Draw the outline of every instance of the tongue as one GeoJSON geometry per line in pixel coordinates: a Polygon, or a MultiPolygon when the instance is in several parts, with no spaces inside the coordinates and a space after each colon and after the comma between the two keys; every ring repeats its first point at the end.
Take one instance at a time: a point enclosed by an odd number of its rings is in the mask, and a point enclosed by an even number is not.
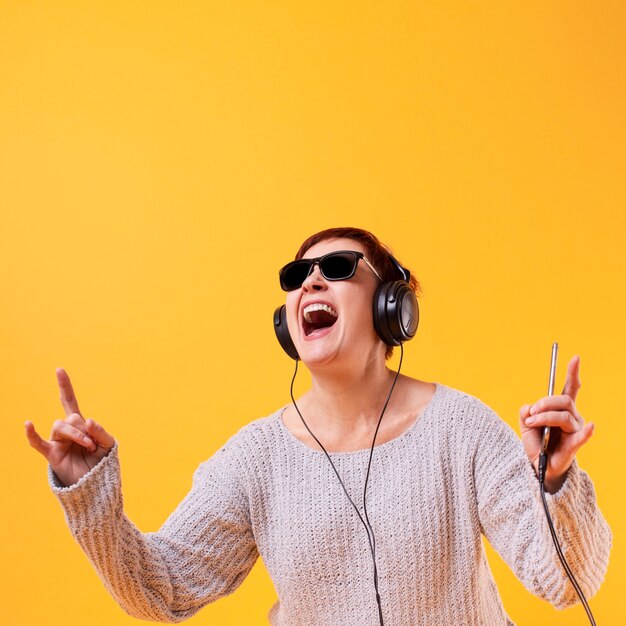
{"type": "Polygon", "coordinates": [[[303,326],[307,336],[317,330],[332,326],[338,319],[324,310],[320,310],[309,313],[308,317],[312,321],[308,322],[304,319],[303,326]]]}

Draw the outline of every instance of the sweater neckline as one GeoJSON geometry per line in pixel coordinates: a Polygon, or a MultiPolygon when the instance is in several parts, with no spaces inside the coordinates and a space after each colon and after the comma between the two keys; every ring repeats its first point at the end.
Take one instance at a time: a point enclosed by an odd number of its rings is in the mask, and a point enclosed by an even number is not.
{"type": "MultiPolygon", "coordinates": [[[[435,390],[429,402],[426,407],[408,427],[401,434],[386,442],[375,445],[374,450],[383,450],[388,447],[392,447],[410,436],[419,426],[422,422],[432,414],[433,408],[438,401],[444,389],[444,385],[434,380],[435,390]]],[[[309,453],[316,455],[325,455],[322,449],[314,449],[298,439],[287,427],[282,420],[283,411],[291,404],[288,404],[279,409],[276,415],[276,419],[279,428],[283,433],[286,439],[292,441],[293,445],[309,453]]],[[[372,446],[365,448],[351,451],[335,452],[329,452],[329,456],[351,457],[349,456],[357,457],[370,452],[372,446]]]]}

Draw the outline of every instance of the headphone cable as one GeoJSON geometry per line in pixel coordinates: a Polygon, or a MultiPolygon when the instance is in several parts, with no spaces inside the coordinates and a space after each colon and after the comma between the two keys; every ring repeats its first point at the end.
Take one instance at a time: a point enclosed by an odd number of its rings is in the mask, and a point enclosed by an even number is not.
{"type": "MultiPolygon", "coordinates": [[[[401,352],[399,364],[392,384],[379,418],[370,450],[369,458],[363,494],[364,519],[349,494],[336,468],[324,446],[309,428],[296,403],[293,392],[294,383],[297,375],[299,358],[295,358],[295,368],[290,387],[290,395],[294,406],[306,429],[323,451],[331,465],[347,498],[356,512],[368,535],[368,541],[373,561],[374,584],[378,609],[380,626],[384,626],[378,583],[378,574],[375,555],[376,547],[375,536],[367,513],[366,500],[367,486],[376,439],[382,419],[386,410],[400,373],[404,354],[403,345],[399,344],[401,352]]],[[[538,470],[541,497],[549,528],[559,559],[577,594],[581,601],[592,626],[596,626],[595,620],[582,590],[579,585],[564,556],[556,534],[546,501],[544,480],[547,467],[547,454],[541,453],[539,460],[538,470]]]]}
{"type": "Polygon", "coordinates": [[[347,490],[339,474],[328,453],[322,444],[309,428],[300,411],[295,400],[293,392],[293,388],[298,369],[299,358],[296,358],[295,368],[290,387],[290,394],[293,404],[305,427],[309,433],[321,448],[332,467],[342,487],[344,492],[357,514],[367,533],[369,546],[373,561],[374,584],[379,617],[379,622],[380,626],[384,626],[382,610],[378,584],[378,573],[375,554],[375,536],[368,517],[366,505],[366,500],[367,484],[369,477],[373,452],[378,431],[384,414],[386,410],[400,373],[403,357],[403,345],[400,344],[401,353],[398,367],[388,395],[381,412],[374,435],[370,451],[363,496],[363,507],[365,516],[365,520],[354,503],[347,490]]]}
{"type": "Polygon", "coordinates": [[[558,555],[562,565],[584,607],[590,622],[593,626],[597,626],[590,608],[582,590],[579,585],[564,556],[557,537],[549,512],[545,495],[545,487],[544,482],[547,465],[547,453],[543,452],[540,455],[538,465],[538,476],[539,480],[541,497],[551,535],[558,555]]]}

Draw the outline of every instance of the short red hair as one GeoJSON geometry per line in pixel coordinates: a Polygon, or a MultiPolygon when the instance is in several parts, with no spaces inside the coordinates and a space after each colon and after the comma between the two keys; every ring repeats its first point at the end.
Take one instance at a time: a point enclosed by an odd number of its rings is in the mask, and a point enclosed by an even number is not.
{"type": "MultiPolygon", "coordinates": [[[[301,259],[308,249],[320,242],[331,239],[345,238],[354,240],[360,243],[365,249],[367,258],[378,271],[384,282],[402,279],[397,268],[390,258],[392,253],[389,247],[385,245],[371,232],[356,227],[340,227],[323,230],[311,236],[304,241],[296,254],[295,259],[301,259]]],[[[418,298],[422,293],[422,287],[411,271],[409,286],[418,298]]],[[[386,346],[386,360],[393,354],[393,346],[386,346]]]]}

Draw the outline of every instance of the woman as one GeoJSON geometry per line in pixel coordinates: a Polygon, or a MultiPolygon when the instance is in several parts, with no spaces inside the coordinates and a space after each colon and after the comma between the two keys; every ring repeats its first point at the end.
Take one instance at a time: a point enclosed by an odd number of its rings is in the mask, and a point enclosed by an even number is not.
{"type": "MultiPolygon", "coordinates": [[[[292,341],[291,349],[312,373],[312,388],[294,403],[241,429],[216,454],[197,468],[190,492],[157,532],[142,534],[123,513],[117,441],[94,421],[83,419],[66,372],[57,370],[66,419],[54,422],[50,441],[42,441],[31,422],[25,423],[28,440],[49,462],[49,482],[63,507],[71,531],[122,608],[138,618],[166,622],[184,621],[206,604],[236,590],[261,554],[279,596],[269,613],[271,624],[404,625],[512,624],[502,606],[483,552],[482,532],[529,590],[562,609],[578,599],[558,560],[542,507],[536,473],[542,425],[555,427],[545,482],[548,502],[558,535],[566,541],[568,562],[588,598],[597,591],[607,568],[612,534],[597,506],[592,482],[573,457],[594,431],[576,411],[579,358],[570,360],[563,394],[541,398],[520,408],[522,442],[488,406],[472,396],[447,386],[396,375],[385,366],[392,347],[381,340],[380,322],[371,305],[383,281],[407,281],[407,273],[371,233],[349,227],[320,232],[304,242],[297,256],[311,261],[281,270],[281,285],[288,291],[285,305],[276,322],[292,341]]],[[[415,329],[415,322],[408,318],[407,339],[415,329]]],[[[417,282],[411,278],[410,289],[420,291],[417,282]]]]}

